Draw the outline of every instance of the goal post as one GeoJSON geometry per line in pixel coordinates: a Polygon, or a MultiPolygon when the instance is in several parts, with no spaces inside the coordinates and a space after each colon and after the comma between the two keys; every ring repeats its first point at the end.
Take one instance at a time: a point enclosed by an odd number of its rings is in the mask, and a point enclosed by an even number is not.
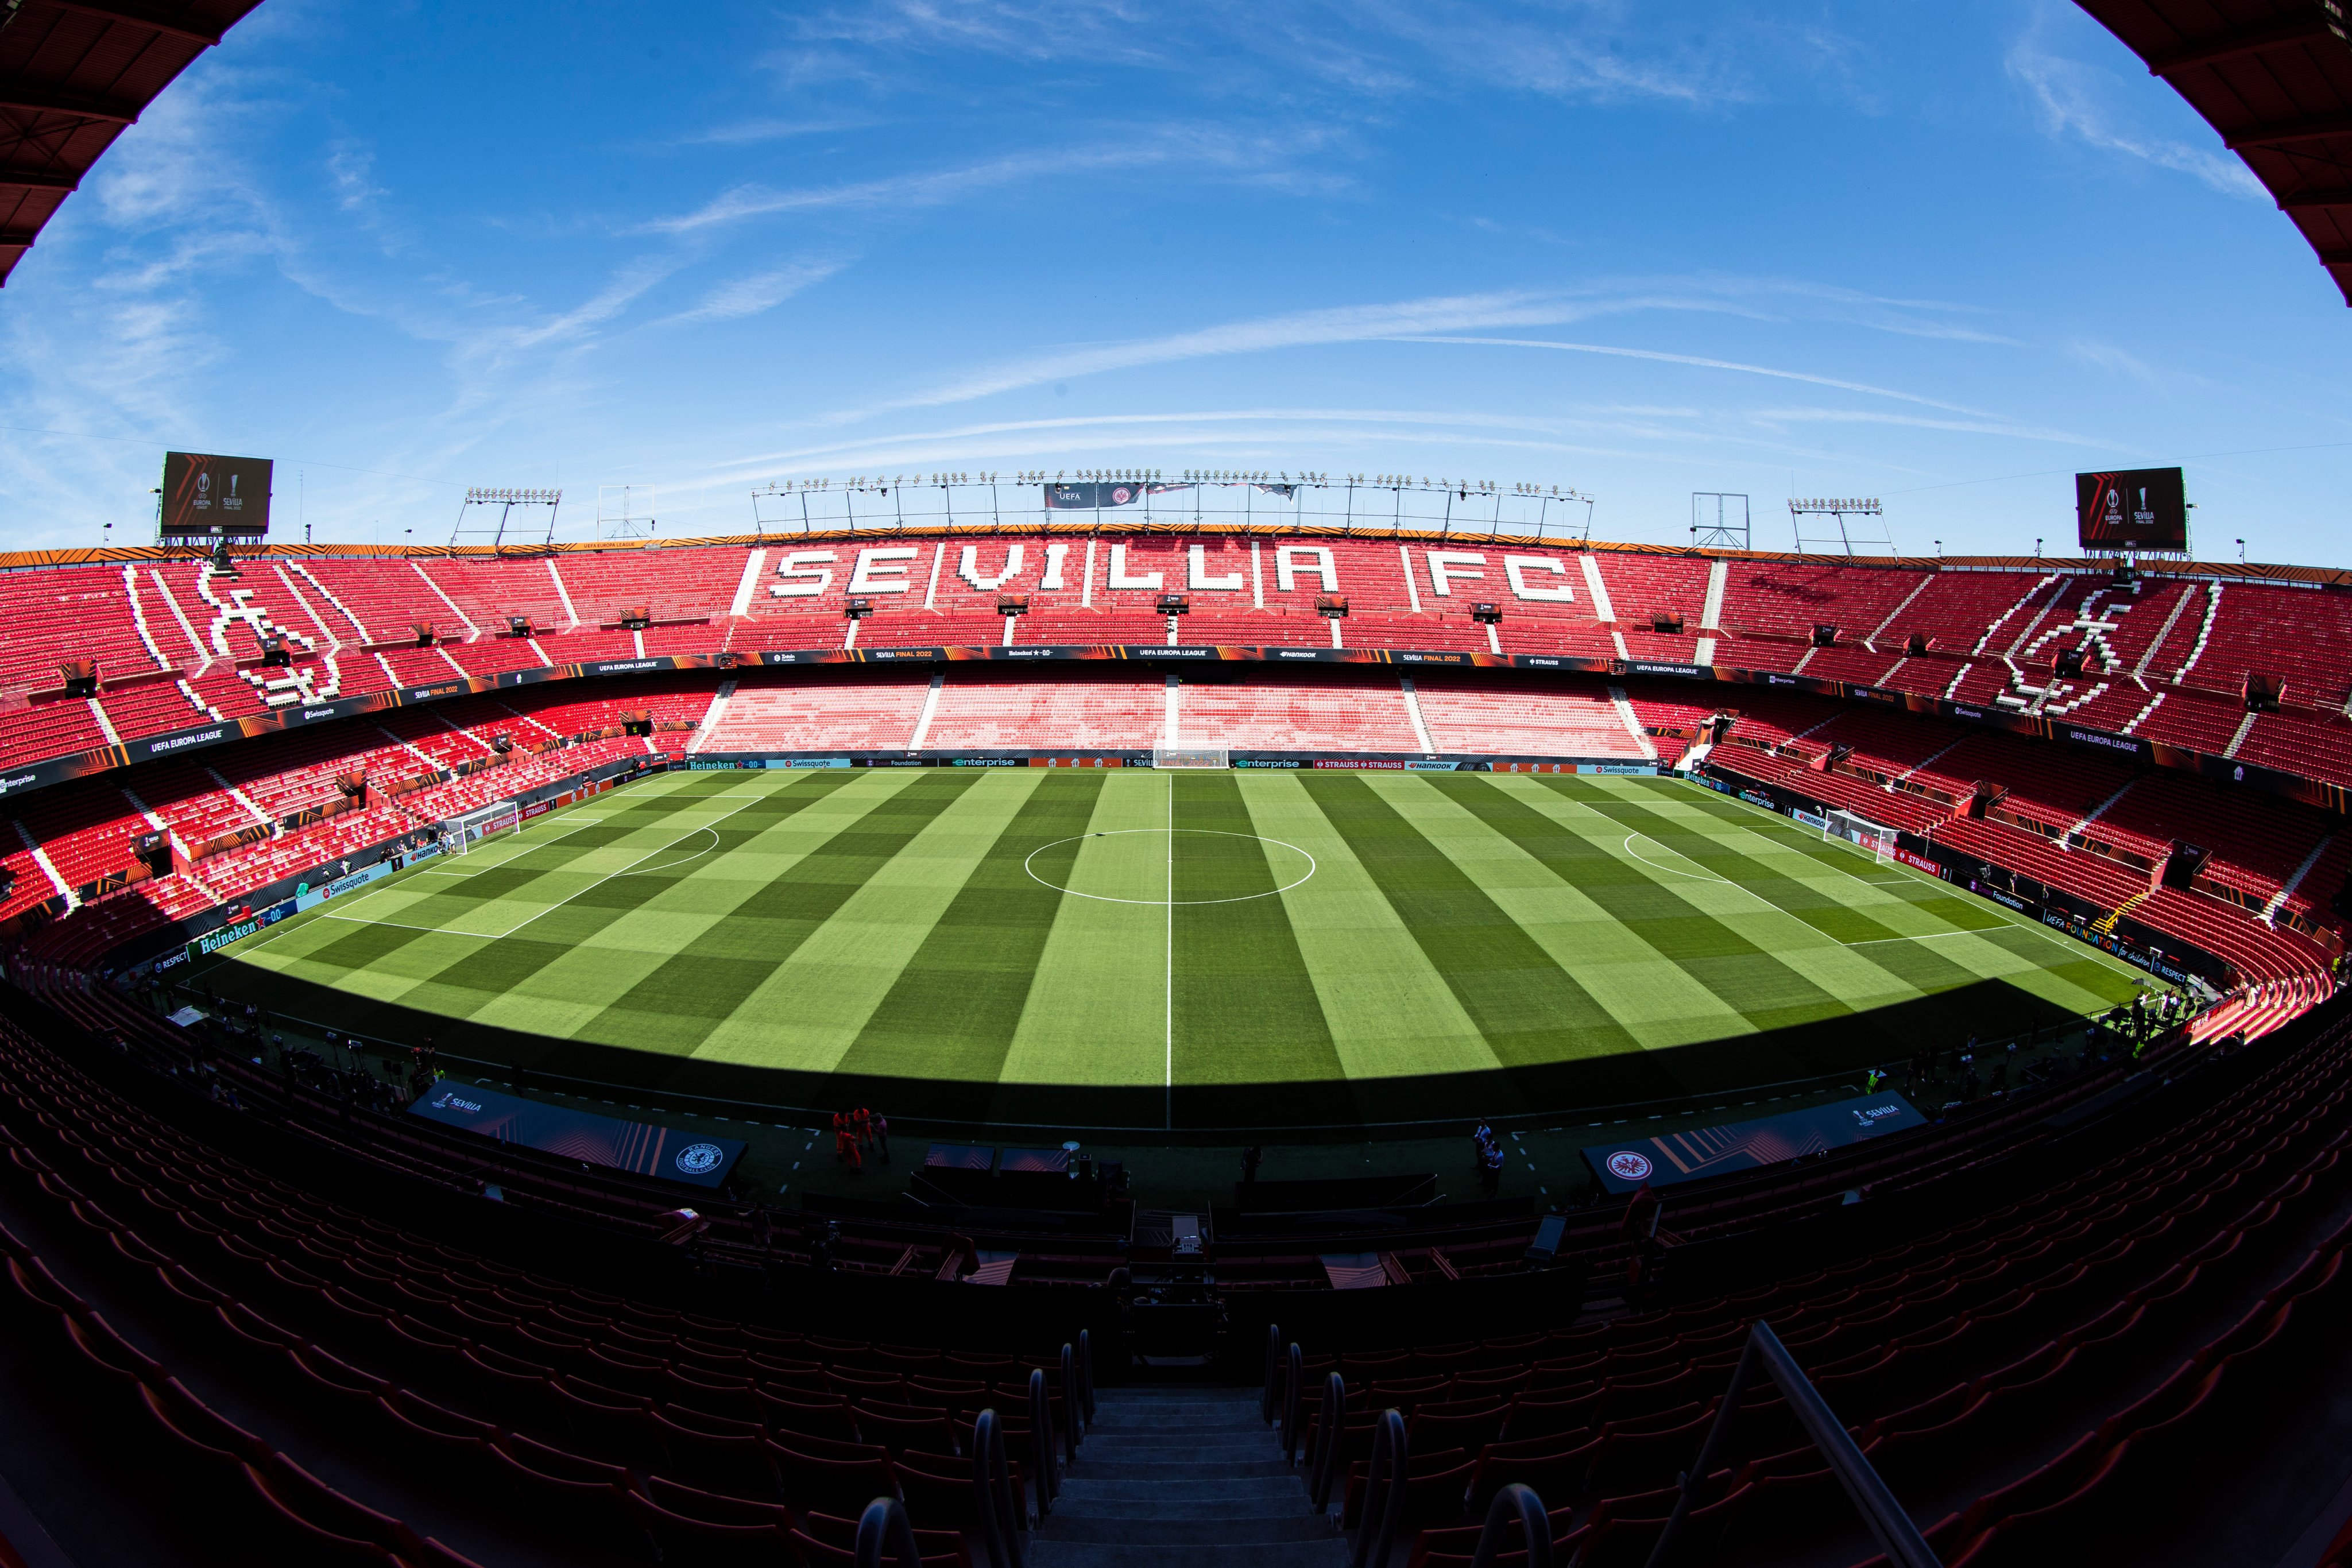
{"type": "Polygon", "coordinates": [[[1845,810],[1833,809],[1827,812],[1823,836],[1843,837],[1873,854],[1874,859],[1882,862],[1893,860],[1897,838],[1895,830],[1845,810]]]}
{"type": "Polygon", "coordinates": [[[519,828],[520,808],[517,801],[509,800],[447,819],[439,825],[446,853],[465,854],[470,846],[497,833],[519,828]]]}
{"type": "Polygon", "coordinates": [[[1228,749],[1224,747],[1154,747],[1152,755],[1154,768],[1193,768],[1223,769],[1230,767],[1228,749]]]}

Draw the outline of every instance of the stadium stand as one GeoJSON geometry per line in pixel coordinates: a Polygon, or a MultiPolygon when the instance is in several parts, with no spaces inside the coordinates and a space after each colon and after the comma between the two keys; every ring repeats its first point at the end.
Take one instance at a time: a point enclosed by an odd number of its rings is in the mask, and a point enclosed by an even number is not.
{"type": "Polygon", "coordinates": [[[1641,759],[1646,755],[1639,739],[1630,732],[1616,705],[1591,684],[1546,679],[1484,680],[1451,671],[1419,671],[1411,678],[1420,714],[1434,748],[1445,752],[1490,751],[1494,753],[1641,759]]]}
{"type": "MultiPolygon", "coordinates": [[[[950,1339],[907,1274],[950,1279],[973,1268],[971,1239],[940,1223],[861,1224],[720,1205],[689,1252],[661,1246],[673,1198],[643,1184],[340,1102],[328,1083],[298,1088],[41,964],[17,967],[61,1012],[9,993],[0,1033],[0,1243],[20,1345],[44,1356],[47,1418],[173,1479],[156,1526],[378,1562],[667,1562],[730,1546],[830,1561],[869,1497],[898,1497],[942,1563],[986,1556],[970,1456],[981,1410],[1007,1436],[1015,1512],[1039,1554],[1149,1540],[1212,1563],[1332,1549],[1310,1480],[1328,1461],[1338,1525],[1363,1532],[1386,1513],[1369,1464],[1381,1412],[1397,1411],[1408,1442],[1398,1552],[1419,1564],[1466,1561],[1489,1499],[1511,1481],[1536,1488],[1568,1562],[1642,1561],[1714,1423],[1748,1324],[1767,1321],[1948,1564],[2050,1561],[2052,1552],[2156,1562],[2154,1531],[2200,1531],[2191,1552],[2254,1520],[2221,1507],[2191,1522],[2151,1501],[2181,1483],[2216,1490],[2220,1437],[2259,1465],[2309,1427],[2315,1355],[2335,1366],[2347,1240],[2347,1026],[2333,1016],[2262,1050],[2204,1051],[2182,1040],[1896,1141],[1676,1194],[1653,1230],[1621,1203],[1567,1217],[1552,1270],[1527,1271],[1528,1222],[1391,1228],[1378,1241],[1411,1291],[1322,1291],[1354,1312],[1310,1310],[1322,1258],[1236,1248],[1233,1360],[1246,1366],[1275,1311],[1306,1323],[1262,1396],[1118,1386],[1143,1375],[1109,1323],[1065,1370],[1050,1325],[1083,1322],[1123,1255],[1075,1236],[1050,1242],[1014,1298],[950,1339]],[[1585,1309],[1519,1314],[1473,1338],[1431,1339],[1415,1325],[1454,1325],[1479,1281],[1580,1283],[1585,1309]],[[1230,1490],[1190,1500],[1132,1482],[1152,1462],[1230,1490]],[[760,1259],[801,1284],[785,1297],[744,1288],[760,1259]],[[2116,1113],[2115,1089],[2160,1070],[2169,1085],[2116,1113]],[[1129,1478],[1115,1501],[1086,1490],[1097,1478],[1129,1478]],[[467,1197],[495,1177],[502,1203],[467,1197]]],[[[1868,1552],[1823,1460],[1769,1386],[1740,1404],[1707,1474],[1693,1477],[1686,1562],[1853,1562],[1868,1552]]]]}
{"type": "Polygon", "coordinates": [[[442,816],[635,757],[1050,747],[1135,751],[1171,740],[1244,749],[1605,758],[1720,768],[2000,867],[2222,957],[2235,987],[2316,1000],[2343,942],[2338,902],[2352,851],[2334,812],[2136,759],[1814,692],[1628,678],[1622,706],[1604,677],[1220,663],[1167,676],[1127,663],[733,668],[538,681],[639,657],[755,658],[760,650],[1124,643],[1526,653],[1788,673],[2091,727],[2333,785],[2352,780],[2344,705],[2352,679],[2352,600],[2315,573],[2259,580],[2144,573],[2126,584],[2084,564],[1864,563],[1500,541],[1232,535],[985,534],[574,549],[516,556],[278,549],[224,574],[185,554],[144,550],[84,562],[28,561],[0,579],[14,613],[0,624],[0,758],[18,767],[340,697],[440,699],[240,739],[131,769],[61,805],[43,787],[9,797],[11,882],[0,917],[38,920],[125,898],[179,920],[427,828],[442,816]],[[151,832],[170,843],[169,874],[131,852],[151,832]],[[2265,677],[2270,706],[2248,709],[2249,676],[2265,677]],[[1343,619],[1317,613],[1325,594],[1348,601],[1343,619]],[[853,584],[876,613],[848,620],[853,584]]]}
{"type": "Polygon", "coordinates": [[[716,698],[713,721],[694,743],[696,751],[742,752],[822,750],[836,748],[905,748],[911,741],[929,692],[929,682],[911,673],[872,674],[863,670],[817,668],[809,672],[744,674],[716,698]]]}
{"type": "Polygon", "coordinates": [[[2252,582],[2143,574],[2126,587],[2079,564],[2028,570],[1714,557],[1457,538],[1443,546],[1359,538],[1239,538],[1001,536],[593,549],[501,559],[321,550],[280,551],[228,578],[184,558],[28,565],[7,575],[19,611],[0,636],[0,756],[17,763],[311,700],[565,664],[749,649],[1122,643],[1406,648],[1712,664],[1877,685],[2128,733],[2333,782],[2352,781],[2343,707],[2352,690],[2352,621],[2341,591],[2298,578],[2252,582]],[[58,665],[68,656],[97,664],[96,704],[62,695],[58,665]],[[2277,681],[2276,708],[2249,717],[2242,701],[2249,674],[2277,681]],[[282,636],[293,661],[281,674],[257,666],[261,633],[282,636]],[[845,604],[859,581],[874,613],[852,627],[845,604]],[[1345,619],[1318,616],[1318,593],[1348,598],[1345,619]],[[1160,613],[1162,592],[1188,599],[1185,614],[1160,613]],[[1469,615],[1476,600],[1497,604],[1492,626],[1469,615]],[[1003,595],[1025,600],[1024,613],[999,615],[1003,595]],[[2080,653],[2082,674],[2054,668],[2080,653]],[[420,626],[442,645],[419,648],[420,626]]]}
{"type": "Polygon", "coordinates": [[[1337,682],[1290,670],[1275,670],[1233,682],[1188,681],[1180,688],[1181,744],[1223,747],[1231,749],[1411,752],[1427,749],[1415,731],[1408,694],[1394,674],[1381,670],[1348,671],[1337,682]]]}
{"type": "MultiPolygon", "coordinates": [[[[1165,744],[1171,702],[1169,681],[1157,671],[1114,668],[1101,672],[1079,664],[1063,671],[1027,669],[1003,674],[982,670],[950,669],[938,689],[921,744],[928,747],[991,749],[1066,746],[1126,749],[1165,744]]],[[[910,747],[921,719],[919,710],[899,733],[894,744],[910,747]]]]}

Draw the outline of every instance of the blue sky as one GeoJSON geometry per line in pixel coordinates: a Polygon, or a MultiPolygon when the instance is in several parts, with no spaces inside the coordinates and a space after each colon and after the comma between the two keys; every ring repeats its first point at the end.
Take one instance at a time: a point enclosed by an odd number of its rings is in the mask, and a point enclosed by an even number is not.
{"type": "Polygon", "coordinates": [[[562,486],[568,538],[589,532],[600,485],[653,486],[664,536],[746,530],[755,486],[814,476],[1221,467],[1523,480],[1589,492],[1599,537],[1684,543],[1695,490],[1748,493],[1760,548],[1787,548],[1790,495],[1880,496],[1905,549],[2017,553],[2069,538],[2074,469],[2185,463],[2202,556],[2351,564],[2352,316],[2294,228],[2201,121],[2074,5],[2040,0],[1893,6],[1862,0],[1240,5],[1224,0],[927,0],[676,8],[595,0],[482,7],[268,0],[121,139],[0,294],[0,544],[40,548],[142,539],[165,446],[275,456],[277,531],[331,540],[446,540],[466,486],[562,486]]]}

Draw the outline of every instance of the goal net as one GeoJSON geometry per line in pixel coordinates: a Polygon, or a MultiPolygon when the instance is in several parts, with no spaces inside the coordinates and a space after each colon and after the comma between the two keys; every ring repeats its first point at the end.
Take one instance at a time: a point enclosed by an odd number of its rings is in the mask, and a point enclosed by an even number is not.
{"type": "Polygon", "coordinates": [[[439,824],[444,853],[464,854],[472,844],[498,833],[520,827],[520,805],[512,800],[508,800],[448,819],[439,824]]]}
{"type": "Polygon", "coordinates": [[[1896,834],[1895,830],[1844,810],[1828,811],[1825,834],[1843,837],[1869,852],[1880,862],[1891,860],[1896,846],[1896,834]]]}
{"type": "Polygon", "coordinates": [[[1153,765],[1155,768],[1202,768],[1223,769],[1230,767],[1227,747],[1154,747],[1153,752],[1153,765]]]}

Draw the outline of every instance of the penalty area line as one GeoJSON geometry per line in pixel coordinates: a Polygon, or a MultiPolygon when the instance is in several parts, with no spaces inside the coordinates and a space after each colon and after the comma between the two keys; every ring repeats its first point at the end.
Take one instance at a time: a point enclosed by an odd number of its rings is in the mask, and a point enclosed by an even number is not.
{"type": "Polygon", "coordinates": [[[672,839],[649,850],[618,870],[603,874],[591,883],[510,926],[492,939],[502,940],[512,936],[529,925],[609,881],[635,870],[646,860],[674,847],[691,834],[715,830],[718,826],[753,804],[770,798],[767,794],[749,795],[735,807],[710,822],[684,830],[672,839]]]}
{"type": "MultiPolygon", "coordinates": [[[[2137,981],[2148,979],[2145,973],[2094,946],[2010,910],[1991,900],[1980,900],[1986,913],[1992,915],[2000,924],[2031,932],[2063,948],[2074,958],[2087,958],[2122,977],[2137,981]]],[[[1948,893],[1965,892],[1953,883],[1897,862],[1878,862],[1874,856],[1874,864],[1884,864],[1899,878],[1948,893]]],[[[1750,814],[1762,813],[1780,821],[1780,814],[1736,796],[1727,796],[1691,780],[1690,787],[1718,800],[1730,801],[1750,814]]],[[[1771,836],[1747,823],[1740,826],[1770,842],[1771,836]]],[[[1857,881],[1866,881],[1854,873],[1832,867],[1857,881]]],[[[1856,854],[1866,852],[1854,846],[1847,845],[1856,854]]],[[[1993,927],[1968,928],[1986,931],[1993,927]]]]}

